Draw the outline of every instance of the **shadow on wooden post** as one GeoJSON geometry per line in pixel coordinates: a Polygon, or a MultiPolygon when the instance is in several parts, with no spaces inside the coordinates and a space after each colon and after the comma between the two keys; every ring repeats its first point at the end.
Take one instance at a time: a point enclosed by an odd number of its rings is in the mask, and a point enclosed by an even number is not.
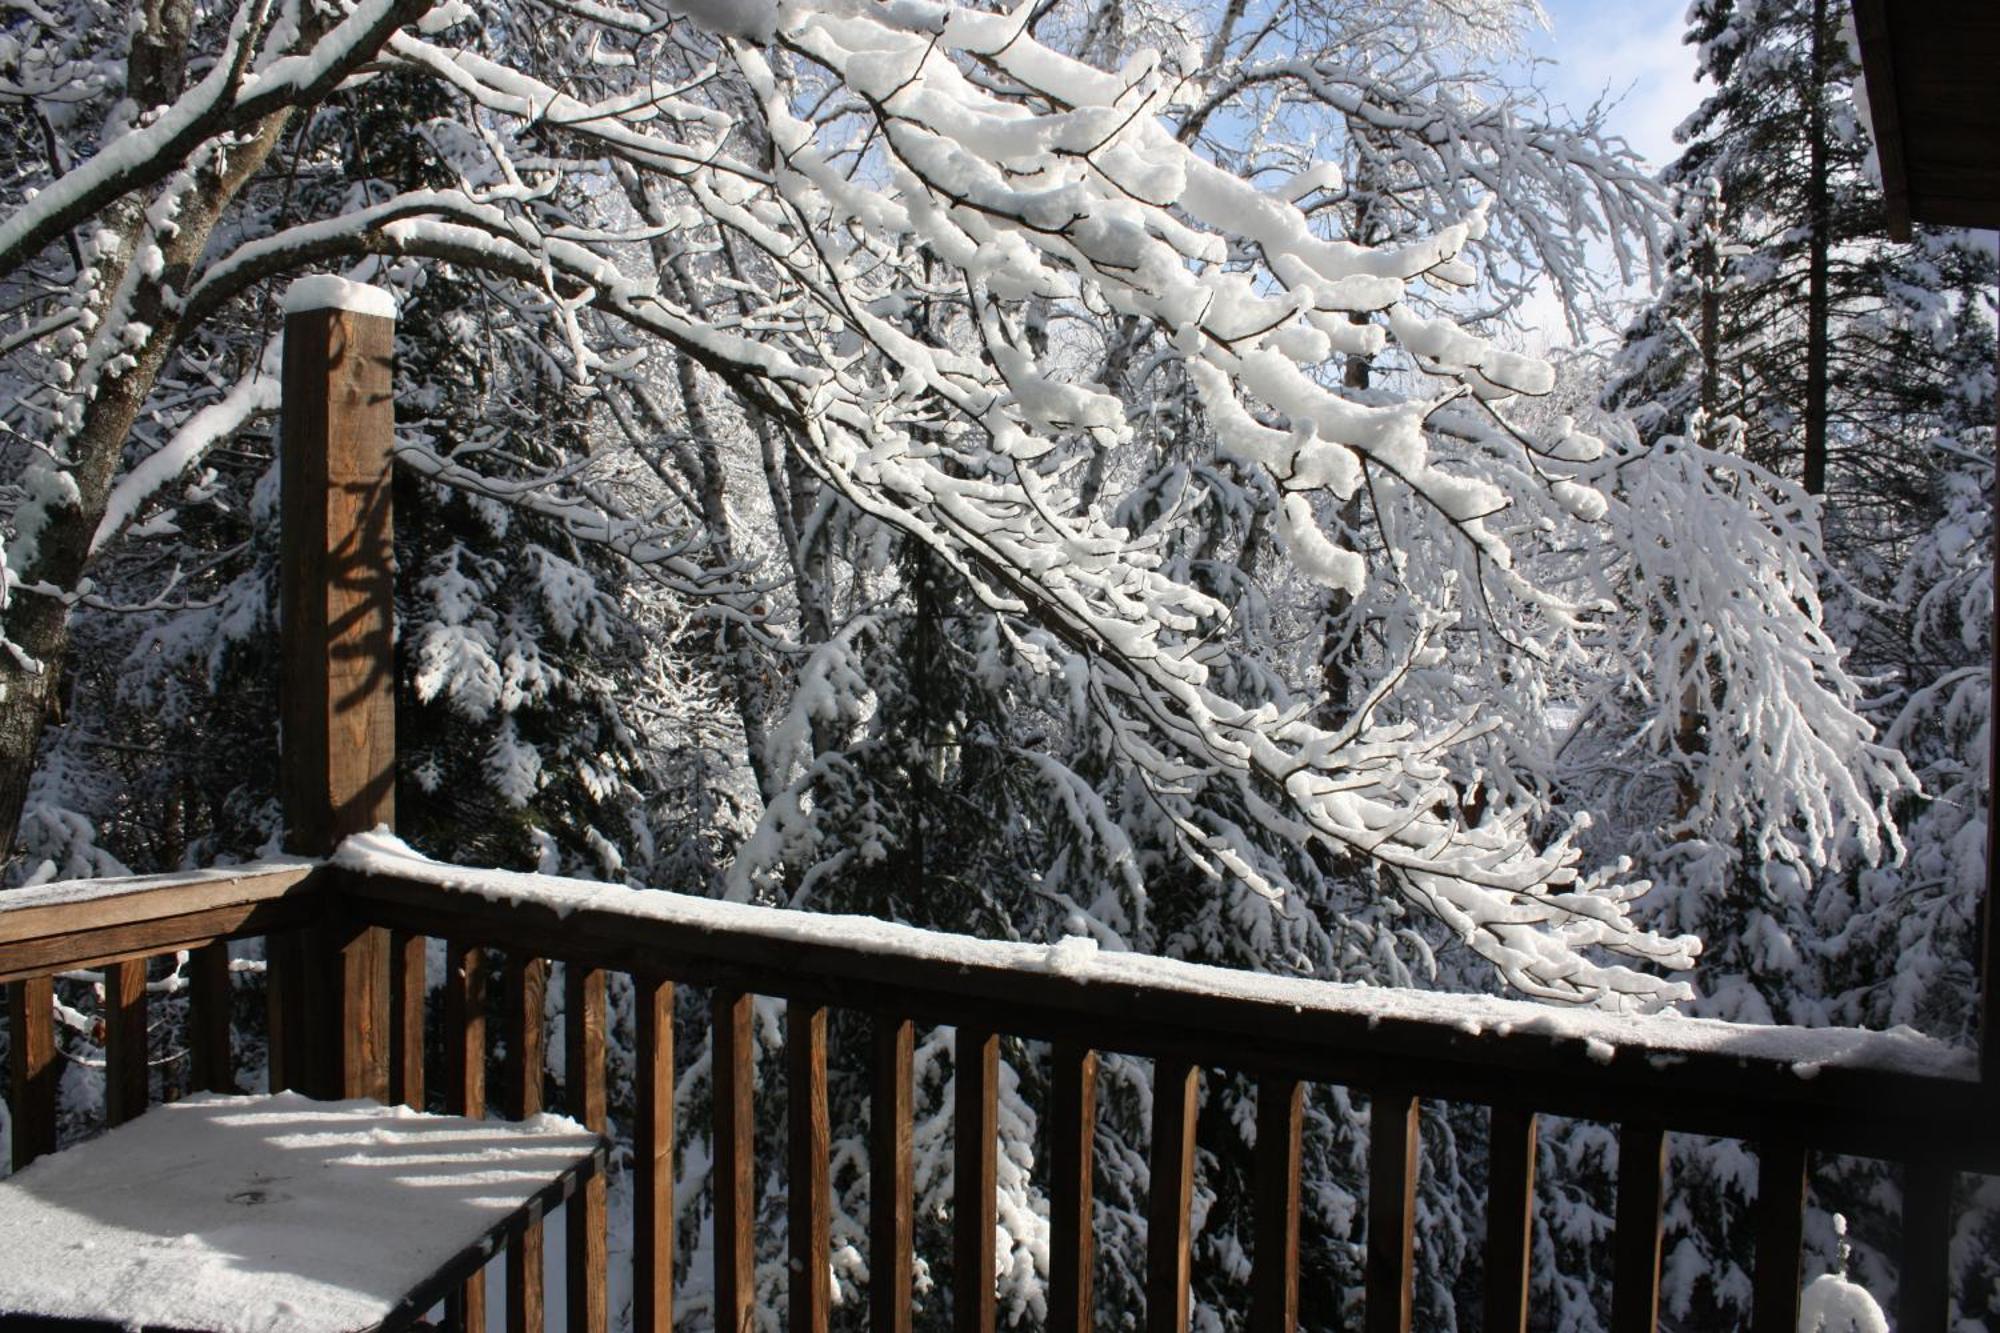
{"type": "MultiPolygon", "coordinates": [[[[288,851],[325,857],[345,836],[394,823],[395,757],[391,452],[393,443],[393,306],[384,292],[323,278],[307,278],[287,294],[281,459],[282,789],[288,851]]],[[[273,1082],[325,1096],[390,1098],[390,938],[386,929],[356,925],[335,913],[302,948],[273,948],[275,1027],[292,1046],[273,1061],[273,1082]]]]}

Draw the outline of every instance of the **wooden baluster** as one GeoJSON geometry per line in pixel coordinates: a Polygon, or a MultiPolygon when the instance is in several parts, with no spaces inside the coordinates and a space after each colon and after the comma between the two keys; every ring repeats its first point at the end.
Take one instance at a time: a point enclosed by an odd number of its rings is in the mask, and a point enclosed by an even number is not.
{"type": "MultiPolygon", "coordinates": [[[[549,964],[542,958],[510,956],[507,966],[505,1056],[508,1117],[519,1121],[542,1111],[545,1062],[544,1016],[549,964]]],[[[506,1254],[506,1326],[509,1333],[543,1333],[544,1317],[542,1225],[538,1214],[523,1232],[508,1242],[506,1254]]]]}
{"type": "Polygon", "coordinates": [[[1253,1264],[1251,1276],[1251,1333],[1296,1333],[1299,1271],[1299,1229],[1304,1085],[1297,1078],[1269,1077],[1258,1083],[1253,1186],[1253,1264]]]}
{"type": "Polygon", "coordinates": [[[1946,1333],[1949,1310],[1949,1252],[1954,1171],[1941,1161],[1919,1160],[1905,1163],[1903,1177],[1903,1226],[1898,1278],[1897,1333],[1946,1333]]]}
{"type": "Polygon", "coordinates": [[[1533,1112],[1498,1106],[1491,1108],[1489,1142],[1489,1181],[1485,1259],[1485,1328],[1488,1333],[1525,1333],[1528,1315],[1529,1281],[1533,1234],[1533,1204],[1538,1141],[1537,1118],[1533,1112]]]}
{"type": "Polygon", "coordinates": [[[715,1260],[716,1325],[719,1333],[748,1333],[752,1327],[755,1292],[754,1250],[753,1063],[752,996],[719,988],[712,996],[712,1066],[714,1124],[715,1260]]]}
{"type": "Polygon", "coordinates": [[[60,1072],[54,1039],[54,1001],[53,978],[44,976],[15,982],[8,985],[10,1090],[8,1102],[12,1131],[12,1167],[17,1171],[56,1146],[56,1118],[60,1072]]]}
{"type": "Polygon", "coordinates": [[[394,1100],[419,1111],[425,1109],[425,1006],[427,995],[426,956],[428,943],[424,936],[397,931],[391,935],[391,1070],[392,1080],[391,1095],[394,1100]]]}
{"type": "MultiPolygon", "coordinates": [[[[565,1038],[564,1079],[565,1113],[589,1129],[602,1135],[608,1126],[604,1061],[606,1037],[606,979],[602,970],[571,963],[565,966],[565,1038]]],[[[605,1333],[608,1317],[606,1294],[607,1258],[606,1182],[602,1172],[593,1173],[565,1204],[567,1329],[580,1333],[605,1333]]],[[[635,1129],[635,1179],[643,1172],[646,1128],[643,1119],[635,1129]]],[[[646,1072],[642,1055],[638,1090],[643,1104],[646,1072]]],[[[646,1289],[635,1284],[635,1318],[646,1289]]],[[[646,1049],[642,1010],[641,1051],[646,1049]]],[[[643,1195],[635,1195],[635,1210],[642,1205],[643,1195]]],[[[635,1246],[635,1265],[643,1260],[639,1249],[635,1246]]]]}
{"type": "Polygon", "coordinates": [[[992,1030],[961,1025],[955,1035],[954,1158],[954,1333],[993,1333],[997,1314],[995,1237],[997,1218],[997,1129],[998,1037],[992,1030]]]}
{"type": "Polygon", "coordinates": [[[228,947],[222,940],[191,950],[188,964],[190,992],[189,1038],[192,1083],[195,1090],[225,1094],[235,1091],[231,1038],[233,995],[228,947]]]}
{"type": "Polygon", "coordinates": [[[674,1251],[673,1167],[675,1086],[674,1075],[673,984],[659,978],[633,976],[637,1048],[633,1240],[634,1272],[633,1333],[668,1333],[672,1326],[674,1251]]]}
{"type": "Polygon", "coordinates": [[[1419,1144],[1419,1100],[1411,1093],[1398,1089],[1377,1088],[1371,1092],[1364,1319],[1365,1333],[1410,1333],[1413,1307],[1414,1223],[1419,1144]]]}
{"type": "Polygon", "coordinates": [[[107,1125],[118,1126],[142,1114],[148,1105],[149,1083],[147,1029],[146,960],[137,959],[108,964],[103,968],[106,1069],[105,1102],[107,1125]]]}
{"type": "Polygon", "coordinates": [[[1057,1042],[1052,1052],[1053,1082],[1049,1117],[1051,1177],[1050,1185],[1051,1231],[1049,1330],[1053,1333],[1090,1333],[1093,1322],[1094,1244],[1093,1185],[1098,1065],[1097,1052],[1072,1042],[1057,1042]]]}
{"type": "Polygon", "coordinates": [[[1660,1260],[1663,1229],[1663,1202],[1667,1154],[1665,1134],[1660,1126],[1629,1122],[1620,1128],[1618,1181],[1615,1219],[1612,1333],[1655,1333],[1658,1313],[1660,1260]]]}
{"type": "Polygon", "coordinates": [[[304,931],[294,930],[265,937],[265,969],[268,1069],[268,1089],[273,1092],[310,1087],[308,1052],[311,1044],[305,1009],[304,931]]]}
{"type": "Polygon", "coordinates": [[[1803,1144],[1796,1139],[1778,1137],[1758,1145],[1759,1170],[1758,1193],[1755,1209],[1755,1261],[1752,1333],[1795,1333],[1799,1320],[1804,1211],[1808,1179],[1808,1154],[1803,1144]]]}
{"type": "MultiPolygon", "coordinates": [[[[485,1115],[486,1027],[487,1002],[484,952],[479,948],[456,940],[447,943],[444,1001],[446,1085],[446,1111],[478,1120],[485,1115]]],[[[483,1270],[470,1276],[448,1304],[448,1316],[452,1326],[466,1333],[486,1333],[485,1275],[483,1270]]]]}
{"type": "Polygon", "coordinates": [[[393,957],[389,930],[346,921],[336,905],[324,930],[324,978],[306,998],[309,1016],[315,1000],[330,993],[335,1001],[324,1018],[307,1020],[324,1032],[329,1023],[336,1033],[329,1052],[338,1065],[327,1071],[332,1095],[344,1098],[370,1098],[386,1104],[392,1100],[392,1067],[393,1021],[391,1013],[393,957]],[[320,989],[330,983],[332,990],[320,989]]]}
{"type": "Polygon", "coordinates": [[[910,1020],[877,1014],[873,1021],[870,1120],[870,1195],[869,1248],[871,1333],[911,1333],[914,1263],[912,1130],[914,1025],[910,1020]]]}
{"type": "Polygon", "coordinates": [[[1186,1333],[1189,1314],[1190,1257],[1192,1196],[1199,1070],[1187,1060],[1163,1058],[1155,1061],[1147,1253],[1147,1333],[1186,1333]]]}
{"type": "Polygon", "coordinates": [[[831,1206],[828,1167],[830,1140],[827,1080],[827,1031],[826,1006],[794,997],[787,1005],[788,1149],[789,1333],[825,1333],[828,1328],[831,1206]]]}

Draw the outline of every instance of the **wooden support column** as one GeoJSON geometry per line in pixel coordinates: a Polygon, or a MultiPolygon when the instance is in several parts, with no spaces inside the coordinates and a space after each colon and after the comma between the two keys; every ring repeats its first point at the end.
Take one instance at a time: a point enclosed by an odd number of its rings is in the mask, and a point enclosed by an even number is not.
{"type": "MultiPolygon", "coordinates": [[[[395,764],[391,465],[394,305],[387,292],[317,275],[295,282],[286,299],[281,467],[282,792],[288,850],[309,856],[328,856],[345,836],[394,823],[395,764]]],[[[384,928],[351,926],[333,915],[305,961],[274,951],[273,967],[302,969],[304,976],[275,978],[281,994],[287,985],[302,986],[306,1047],[325,1054],[287,1063],[288,1079],[322,1095],[371,1096],[386,1101],[390,1091],[390,937],[384,928]]]]}

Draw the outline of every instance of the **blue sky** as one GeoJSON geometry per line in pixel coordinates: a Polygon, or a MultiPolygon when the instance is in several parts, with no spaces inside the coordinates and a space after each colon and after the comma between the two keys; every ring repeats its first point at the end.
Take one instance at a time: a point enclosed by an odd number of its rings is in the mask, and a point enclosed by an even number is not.
{"type": "MultiPolygon", "coordinates": [[[[1535,35],[1531,51],[1543,61],[1534,76],[1555,103],[1568,106],[1579,116],[1600,98],[1612,104],[1607,123],[1656,170],[1679,153],[1671,132],[1698,104],[1705,90],[1694,81],[1694,52],[1684,44],[1686,0],[1542,0],[1550,21],[1549,30],[1535,35]]],[[[1544,285],[1525,310],[1526,331],[1503,337],[1539,354],[1571,340],[1553,293],[1544,285]]],[[[1590,341],[1615,340],[1615,326],[1591,330],[1590,341]]],[[[1642,288],[1628,293],[1634,300],[1647,295],[1642,288]]]]}
{"type": "Polygon", "coordinates": [[[1553,99],[1580,111],[1603,94],[1619,101],[1610,123],[1657,168],[1676,154],[1671,131],[1699,103],[1700,89],[1693,79],[1694,53],[1680,42],[1685,29],[1686,0],[1543,0],[1551,30],[1535,37],[1534,53],[1550,61],[1539,74],[1553,99]]]}

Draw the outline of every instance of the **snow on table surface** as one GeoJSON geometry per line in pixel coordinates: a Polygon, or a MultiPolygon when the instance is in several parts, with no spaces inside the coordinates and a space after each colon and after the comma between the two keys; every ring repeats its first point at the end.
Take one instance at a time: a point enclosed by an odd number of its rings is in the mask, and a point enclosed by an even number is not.
{"type": "Polygon", "coordinates": [[[422,882],[496,901],[540,905],[563,915],[585,908],[717,932],[756,936],[777,942],[831,945],[882,956],[1068,977],[1078,983],[1128,986],[1285,1006],[1296,1012],[1342,1013],[1375,1022],[1406,1020],[1475,1034],[1519,1032],[1575,1041],[1602,1064],[1613,1060],[1621,1048],[1635,1048],[1663,1067],[1679,1056],[1705,1054],[1774,1062],[1804,1081],[1831,1067],[1965,1080],[1977,1078],[1975,1054],[1902,1026],[1886,1031],[1729,1023],[1671,1013],[1622,1014],[1486,996],[1358,985],[1229,969],[1133,953],[1103,951],[1091,938],[1071,937],[1050,945],[989,941],[870,918],[798,911],[538,874],[469,868],[431,861],[383,829],[346,839],[332,863],[362,873],[422,882]]]}
{"type": "Polygon", "coordinates": [[[156,1108],[89,1143],[39,1159],[0,1186],[0,1311],[233,1333],[329,1333],[375,1326],[417,1287],[598,1146],[598,1137],[565,1118],[545,1114],[522,1122],[477,1121],[360,1101],[317,1102],[293,1093],[251,1096],[198,1095],[156,1108]]]}

